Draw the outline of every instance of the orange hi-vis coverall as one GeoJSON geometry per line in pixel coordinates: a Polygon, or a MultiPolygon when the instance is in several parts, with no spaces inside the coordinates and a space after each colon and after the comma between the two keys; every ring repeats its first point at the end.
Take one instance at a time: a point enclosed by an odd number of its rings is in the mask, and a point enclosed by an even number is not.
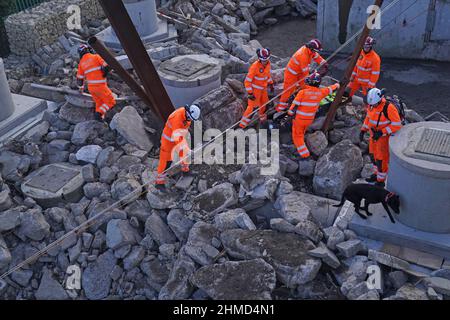
{"type": "Polygon", "coordinates": [[[266,105],[269,101],[267,88],[269,84],[274,84],[271,75],[271,65],[269,61],[265,66],[258,60],[252,64],[246,77],[244,84],[248,95],[255,95],[255,100],[248,99],[248,106],[244,113],[240,123],[240,128],[246,128],[251,121],[252,114],[255,108],[259,108],[259,113],[260,121],[263,122],[267,120],[266,109],[266,105]]]}
{"type": "Polygon", "coordinates": [[[375,88],[380,76],[381,64],[381,59],[377,53],[373,49],[369,53],[365,53],[363,49],[355,67],[352,74],[352,80],[349,85],[351,97],[361,88],[364,95],[366,95],[369,89],[375,88]]]}
{"type": "Polygon", "coordinates": [[[96,105],[96,112],[105,115],[109,110],[113,108],[116,102],[112,92],[107,85],[107,81],[103,74],[102,68],[107,66],[106,62],[98,54],[86,53],[81,59],[78,66],[77,79],[84,80],[84,82],[88,84],[88,89],[96,105]]]}
{"type": "Polygon", "coordinates": [[[331,86],[320,88],[309,86],[299,92],[292,104],[288,112],[289,116],[295,116],[293,123],[292,138],[299,154],[303,158],[307,158],[311,156],[305,142],[305,135],[307,128],[313,123],[321,101],[327,96],[333,93],[333,91],[339,88],[339,84],[335,84],[331,86]]]}
{"type": "MultiPolygon", "coordinates": [[[[162,134],[159,163],[157,170],[158,173],[156,183],[161,185],[166,183],[166,173],[164,173],[169,162],[173,161],[174,157],[174,153],[178,151],[179,156],[182,160],[186,156],[189,149],[185,137],[192,122],[186,118],[186,112],[184,108],[179,108],[172,113],[167,120],[162,134]]],[[[187,161],[182,161],[182,172],[189,172],[189,167],[187,161]]]]}
{"type": "Polygon", "coordinates": [[[281,112],[286,111],[288,107],[288,101],[292,94],[296,91],[297,87],[303,89],[306,85],[305,81],[304,81],[309,74],[310,65],[313,60],[320,65],[326,61],[317,53],[311,50],[305,46],[303,46],[293,55],[288,64],[285,70],[284,76],[284,80],[283,93],[277,106],[276,111],[281,112]],[[297,82],[300,82],[296,85],[293,85],[297,82]]]}
{"type": "Polygon", "coordinates": [[[383,111],[385,104],[388,103],[384,97],[381,104],[375,108],[368,108],[364,124],[361,130],[366,132],[370,130],[371,137],[369,143],[369,152],[372,154],[375,161],[374,172],[377,176],[377,182],[385,182],[387,177],[389,166],[389,140],[390,136],[402,128],[402,124],[400,116],[397,109],[393,104],[389,103],[387,110],[388,119],[385,115],[383,111]],[[372,129],[382,132],[383,136],[376,141],[373,138],[373,134],[372,129]]]}

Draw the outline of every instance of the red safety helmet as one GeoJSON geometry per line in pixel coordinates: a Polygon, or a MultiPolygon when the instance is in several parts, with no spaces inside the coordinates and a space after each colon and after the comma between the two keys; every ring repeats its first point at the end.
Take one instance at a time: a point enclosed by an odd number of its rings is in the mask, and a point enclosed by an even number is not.
{"type": "Polygon", "coordinates": [[[261,49],[257,49],[257,55],[260,61],[265,62],[269,60],[271,56],[271,52],[269,48],[263,48],[261,49]]]}
{"type": "Polygon", "coordinates": [[[82,57],[84,54],[92,52],[92,51],[91,47],[85,44],[80,44],[80,46],[79,46],[77,51],[78,51],[80,57],[82,57]]]}
{"type": "Polygon", "coordinates": [[[364,51],[368,52],[372,50],[374,45],[376,44],[376,40],[373,38],[369,36],[370,37],[367,37],[365,42],[364,45],[364,51]]]}
{"type": "Polygon", "coordinates": [[[320,40],[316,39],[312,39],[305,45],[311,50],[317,52],[319,52],[323,50],[323,48],[320,40]]]}
{"type": "Polygon", "coordinates": [[[307,77],[305,81],[308,85],[312,86],[319,87],[322,81],[322,77],[318,72],[314,72],[307,77]]]}

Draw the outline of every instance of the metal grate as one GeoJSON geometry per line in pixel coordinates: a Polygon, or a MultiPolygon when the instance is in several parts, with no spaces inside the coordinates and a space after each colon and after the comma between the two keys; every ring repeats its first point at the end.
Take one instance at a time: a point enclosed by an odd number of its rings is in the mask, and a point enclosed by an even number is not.
{"type": "Polygon", "coordinates": [[[441,130],[433,129],[425,129],[423,134],[415,150],[416,152],[426,154],[448,158],[450,158],[450,131],[441,130]]]}
{"type": "Polygon", "coordinates": [[[67,168],[63,168],[58,166],[50,166],[43,170],[36,176],[26,183],[27,186],[44,190],[55,193],[65,186],[69,182],[79,174],[79,172],[67,168]]]}

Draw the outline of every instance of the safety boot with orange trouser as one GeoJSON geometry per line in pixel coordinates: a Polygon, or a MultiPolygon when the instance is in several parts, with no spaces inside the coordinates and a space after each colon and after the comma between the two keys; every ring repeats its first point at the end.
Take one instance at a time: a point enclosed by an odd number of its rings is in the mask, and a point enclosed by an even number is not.
{"type": "Polygon", "coordinates": [[[369,180],[383,184],[387,178],[389,167],[389,142],[390,136],[402,128],[402,120],[396,107],[385,99],[384,95],[384,91],[376,88],[370,90],[367,96],[367,102],[368,106],[367,113],[361,132],[361,141],[363,138],[363,134],[370,131],[369,152],[374,160],[374,174],[369,180]]]}
{"type": "Polygon", "coordinates": [[[246,128],[250,123],[255,108],[259,108],[259,117],[261,122],[265,122],[267,120],[266,109],[266,105],[269,101],[268,92],[268,86],[273,91],[273,81],[271,75],[270,50],[266,48],[256,50],[257,52],[258,60],[252,64],[246,77],[244,83],[248,96],[248,106],[244,113],[240,123],[240,128],[246,128]]]}
{"type": "Polygon", "coordinates": [[[106,63],[98,54],[94,54],[92,50],[89,46],[83,44],[79,47],[78,51],[80,55],[80,60],[77,73],[77,78],[80,91],[83,91],[85,83],[88,85],[88,89],[96,105],[95,108],[96,112],[100,114],[103,119],[107,112],[115,106],[116,102],[112,92],[107,85],[106,77],[109,71],[109,67],[106,63]]]}
{"type": "Polygon", "coordinates": [[[299,49],[291,58],[285,70],[284,77],[283,93],[281,96],[276,109],[277,112],[283,112],[287,110],[289,106],[288,102],[293,93],[299,89],[304,89],[306,85],[305,81],[309,74],[310,69],[310,65],[314,60],[318,65],[322,65],[326,69],[328,68],[325,61],[318,52],[322,51],[322,46],[319,40],[315,39],[299,49]]]}
{"type": "Polygon", "coordinates": [[[178,154],[181,160],[183,172],[189,172],[189,168],[188,159],[183,159],[189,154],[190,150],[185,138],[192,121],[196,121],[200,119],[201,112],[199,106],[195,105],[188,105],[183,108],[179,108],[172,113],[167,120],[162,134],[159,163],[157,170],[157,174],[156,185],[165,185],[167,176],[166,169],[174,159],[176,154],[178,154]]]}
{"type": "Polygon", "coordinates": [[[351,81],[349,85],[350,92],[349,96],[353,97],[356,92],[361,89],[363,94],[367,95],[368,90],[374,88],[379,80],[381,67],[381,59],[377,53],[373,50],[373,46],[376,42],[373,38],[369,37],[365,41],[364,49],[361,51],[360,56],[354,69],[352,74],[351,81]]]}
{"type": "Polygon", "coordinates": [[[300,157],[305,159],[311,156],[305,142],[305,134],[308,127],[313,123],[321,101],[327,96],[331,94],[341,86],[338,83],[331,86],[320,88],[321,81],[321,77],[318,73],[314,73],[307,78],[307,84],[305,88],[298,93],[291,106],[288,112],[288,116],[295,116],[293,123],[292,138],[295,146],[300,157]]]}

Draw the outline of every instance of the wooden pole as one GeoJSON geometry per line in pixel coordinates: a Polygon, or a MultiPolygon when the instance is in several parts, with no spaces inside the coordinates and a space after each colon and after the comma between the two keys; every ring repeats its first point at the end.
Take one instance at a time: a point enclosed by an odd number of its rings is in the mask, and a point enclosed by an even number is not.
{"type": "MultiPolygon", "coordinates": [[[[340,83],[341,86],[336,95],[336,97],[329,109],[326,119],[323,125],[322,130],[325,134],[328,132],[335,118],[336,113],[340,105],[347,86],[349,84],[352,73],[356,65],[362,49],[366,39],[369,36],[370,32],[369,24],[372,22],[373,17],[371,15],[367,20],[363,30],[359,39],[356,46],[351,59],[342,79],[340,83]]],[[[376,0],[374,5],[381,8],[384,0],[376,0]]]]}

